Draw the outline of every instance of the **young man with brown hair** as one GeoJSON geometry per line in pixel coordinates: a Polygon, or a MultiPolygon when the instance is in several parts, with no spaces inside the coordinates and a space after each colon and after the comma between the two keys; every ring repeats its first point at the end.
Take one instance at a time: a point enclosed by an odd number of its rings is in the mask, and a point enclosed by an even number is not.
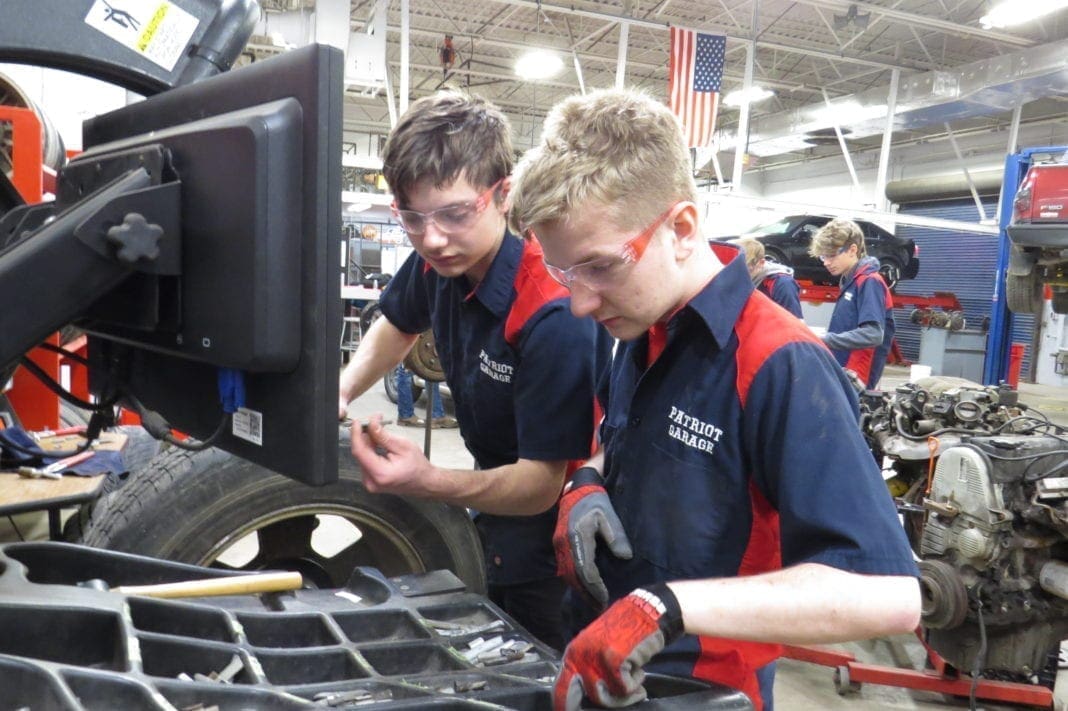
{"type": "Polygon", "coordinates": [[[823,341],[831,350],[839,364],[855,373],[868,388],[876,388],[883,372],[895,332],[892,294],[879,272],[879,260],[867,255],[863,231],[854,221],[840,218],[828,222],[812,238],[808,254],[821,260],[824,266],[832,275],[840,278],[840,292],[823,341]]]}
{"type": "MultiPolygon", "coordinates": [[[[573,314],[593,317],[621,340],[614,357],[602,434],[602,485],[633,547],[632,558],[621,560],[591,538],[568,538],[576,559],[595,558],[611,604],[569,643],[554,691],[555,708],[577,709],[584,694],[600,705],[619,706],[642,699],[644,669],[711,680],[745,691],[759,709],[769,709],[778,645],[836,642],[911,631],[919,621],[920,599],[916,567],[892,501],[858,427],[856,395],[841,368],[805,324],[756,294],[738,249],[725,243],[714,252],[702,234],[689,154],[677,120],[663,104],[639,93],[615,90],[567,99],[550,111],[540,144],[527,154],[517,171],[512,219],[542,240],[548,273],[570,289],[573,314]]],[[[572,485],[560,502],[563,513],[599,485],[572,485]]]]}
{"type": "Polygon", "coordinates": [[[383,155],[385,176],[394,194],[394,213],[416,250],[389,283],[379,300],[383,316],[372,325],[340,379],[339,412],[400,362],[422,331],[433,327],[436,346],[452,395],[461,434],[477,465],[473,470],[446,470],[431,464],[415,444],[384,429],[376,417],[365,434],[353,427],[352,452],[361,465],[367,490],[431,498],[474,509],[487,560],[489,597],[536,636],[552,646],[562,647],[560,604],[565,584],[556,576],[552,539],[556,506],[569,461],[590,456],[596,379],[607,361],[609,341],[592,320],[570,315],[566,290],[547,276],[538,243],[522,240],[507,229],[505,214],[514,157],[507,118],[495,107],[477,98],[453,92],[441,92],[414,102],[391,133],[383,155]]]}

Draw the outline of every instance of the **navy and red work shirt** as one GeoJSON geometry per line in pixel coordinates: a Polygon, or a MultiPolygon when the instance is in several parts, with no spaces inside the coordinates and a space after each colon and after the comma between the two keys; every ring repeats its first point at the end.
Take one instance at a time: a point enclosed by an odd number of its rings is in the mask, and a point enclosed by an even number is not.
{"type": "MultiPolygon", "coordinates": [[[[572,317],[567,290],[551,279],[543,267],[541,245],[507,233],[484,279],[473,289],[466,277],[443,278],[414,252],[388,284],[380,299],[382,313],[397,329],[413,335],[432,327],[437,351],[451,391],[462,438],[480,468],[493,468],[525,459],[544,461],[588,459],[593,439],[596,379],[607,370],[611,344],[606,334],[592,319],[572,317]]],[[[552,543],[556,507],[542,514],[528,517],[508,517],[480,514],[475,518],[485,546],[489,583],[509,585],[554,577],[556,566],[552,543]]]]}
{"type": "Polygon", "coordinates": [[[804,318],[800,302],[800,286],[790,273],[783,272],[776,272],[764,277],[757,288],[761,292],[799,319],[804,318]]]}
{"type": "Polygon", "coordinates": [[[896,330],[893,314],[893,303],[892,294],[878,271],[879,263],[873,258],[865,258],[858,262],[852,273],[843,279],[835,307],[828,328],[828,333],[842,333],[853,330],[865,323],[883,323],[883,341],[876,346],[851,350],[832,350],[839,364],[854,371],[869,388],[875,388],[883,372],[896,330]]]}
{"type": "MultiPolygon", "coordinates": [[[[915,576],[918,572],[890,495],[857,426],[858,407],[853,389],[827,349],[804,324],[754,290],[742,257],[734,258],[732,246],[715,249],[727,266],[668,323],[664,351],[648,366],[648,335],[619,345],[612,368],[606,417],[602,432],[606,458],[606,489],[635,550],[632,560],[619,560],[600,546],[596,563],[614,600],[640,586],[665,581],[750,575],[808,562],[866,574],[915,576]]],[[[715,681],[747,692],[759,709],[770,695],[778,646],[687,635],[652,660],[648,670],[715,681]]]]}

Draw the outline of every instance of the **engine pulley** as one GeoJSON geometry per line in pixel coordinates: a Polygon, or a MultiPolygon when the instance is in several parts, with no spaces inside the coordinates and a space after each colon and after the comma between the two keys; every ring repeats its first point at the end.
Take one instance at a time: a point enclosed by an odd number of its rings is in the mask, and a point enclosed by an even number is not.
{"type": "Polygon", "coordinates": [[[948,563],[937,560],[925,560],[919,563],[921,592],[921,612],[922,622],[926,627],[934,629],[951,629],[959,626],[965,621],[968,610],[967,592],[963,581],[956,570],[948,563]]]}

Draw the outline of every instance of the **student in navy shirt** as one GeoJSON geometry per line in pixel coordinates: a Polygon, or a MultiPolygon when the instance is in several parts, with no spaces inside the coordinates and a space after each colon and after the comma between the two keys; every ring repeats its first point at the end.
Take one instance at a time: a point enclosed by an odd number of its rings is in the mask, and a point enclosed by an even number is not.
{"type": "Polygon", "coordinates": [[[825,225],[813,236],[809,251],[812,256],[820,259],[831,274],[840,277],[840,292],[823,342],[830,348],[840,365],[853,371],[869,389],[876,388],[883,371],[895,332],[892,296],[879,271],[879,260],[867,256],[863,232],[857,224],[848,219],[835,219],[825,225]]]}
{"type": "Polygon", "coordinates": [[[826,348],[803,323],[755,292],[739,249],[724,243],[714,252],[701,232],[690,157],[677,120],[662,103],[638,92],[610,90],[569,98],[549,112],[540,143],[521,160],[513,189],[512,221],[540,239],[549,273],[571,290],[571,311],[577,316],[592,316],[620,340],[612,366],[599,456],[575,473],[559,505],[566,528],[596,507],[611,537],[626,533],[632,555],[619,557],[594,535],[565,537],[575,561],[594,559],[610,605],[570,642],[553,692],[556,709],[578,709],[584,694],[600,705],[618,706],[643,699],[642,669],[715,681],[745,691],[759,709],[769,709],[777,645],[838,642],[912,631],[921,616],[918,572],[890,496],[858,428],[856,391],[826,348]]]}
{"type": "Polygon", "coordinates": [[[589,458],[593,438],[596,377],[607,365],[610,341],[592,319],[570,315],[566,289],[547,276],[538,243],[521,239],[506,229],[506,205],[514,156],[507,119],[494,105],[454,92],[441,92],[414,102],[391,133],[384,150],[384,173],[395,198],[394,213],[416,250],[392,278],[380,299],[382,315],[366,333],[340,379],[339,412],[400,362],[422,331],[432,328],[464,442],[476,461],[474,470],[446,470],[432,465],[413,442],[385,430],[376,416],[366,434],[353,427],[352,452],[361,466],[367,490],[436,499],[473,509],[486,554],[489,597],[545,643],[562,648],[560,601],[566,586],[556,573],[552,540],[556,505],[570,460],[589,458]]]}
{"type": "Polygon", "coordinates": [[[769,262],[766,258],[764,245],[758,240],[751,238],[737,240],[737,245],[742,248],[750,276],[756,289],[770,298],[799,319],[803,318],[800,300],[800,286],[794,278],[791,268],[773,261],[769,262]]]}

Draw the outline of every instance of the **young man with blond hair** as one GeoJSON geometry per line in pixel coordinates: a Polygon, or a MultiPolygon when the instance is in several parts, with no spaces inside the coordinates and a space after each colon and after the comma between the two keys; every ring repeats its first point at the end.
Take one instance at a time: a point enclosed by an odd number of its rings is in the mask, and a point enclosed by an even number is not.
{"type": "Polygon", "coordinates": [[[506,228],[506,205],[514,156],[508,121],[499,109],[478,98],[454,92],[440,92],[414,102],[390,134],[383,155],[385,177],[394,194],[394,214],[416,249],[388,284],[380,299],[382,315],[366,333],[340,380],[339,413],[401,361],[423,331],[432,327],[439,358],[452,394],[461,435],[477,466],[471,470],[447,470],[430,464],[417,445],[384,429],[377,415],[365,433],[353,425],[352,452],[361,465],[366,489],[439,500],[473,509],[486,556],[489,597],[545,643],[562,648],[560,605],[565,585],[556,575],[552,538],[557,503],[569,461],[589,457],[594,425],[594,388],[607,361],[609,340],[590,318],[576,319],[569,313],[566,290],[547,276],[538,244],[520,239],[506,228]]]}
{"type": "Polygon", "coordinates": [[[584,694],[598,704],[617,706],[643,699],[643,669],[716,681],[746,692],[759,709],[769,709],[777,645],[837,642],[912,631],[919,621],[920,603],[917,570],[890,497],[857,426],[857,401],[845,374],[818,339],[798,320],[755,293],[739,250],[725,243],[714,251],[702,235],[690,160],[678,123],[666,107],[641,93],[610,89],[564,100],[548,116],[541,141],[520,163],[512,193],[512,221],[540,239],[549,275],[570,288],[573,314],[593,317],[621,340],[614,357],[601,436],[603,481],[570,487],[561,501],[561,513],[604,491],[628,538],[634,555],[618,559],[592,536],[567,538],[576,559],[595,558],[610,604],[569,643],[553,695],[556,708],[577,709],[584,694]]]}
{"type": "Polygon", "coordinates": [[[823,341],[831,350],[839,364],[855,373],[868,388],[876,388],[883,372],[896,329],[893,313],[892,294],[879,272],[879,262],[876,258],[867,256],[863,232],[858,224],[848,219],[838,218],[827,223],[813,236],[808,254],[819,259],[832,275],[840,278],[840,292],[823,341]]]}
{"type": "Polygon", "coordinates": [[[753,238],[742,238],[735,242],[743,251],[748,271],[756,289],[770,298],[799,319],[803,317],[800,301],[800,286],[794,278],[791,268],[773,261],[768,261],[763,243],[753,238]]]}

